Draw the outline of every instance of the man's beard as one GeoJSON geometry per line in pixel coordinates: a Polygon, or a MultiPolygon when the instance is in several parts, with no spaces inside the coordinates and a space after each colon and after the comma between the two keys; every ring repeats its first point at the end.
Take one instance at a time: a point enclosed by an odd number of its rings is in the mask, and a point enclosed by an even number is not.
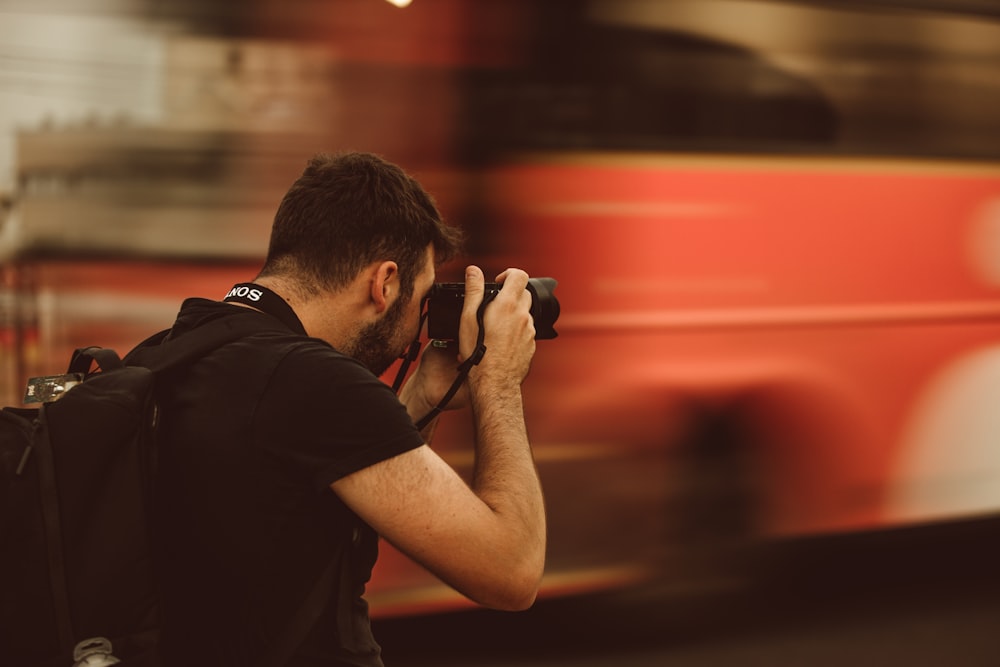
{"type": "Polygon", "coordinates": [[[399,341],[401,334],[399,328],[404,316],[404,311],[410,299],[397,298],[380,320],[363,328],[353,342],[352,348],[346,352],[368,368],[375,376],[381,376],[402,354],[409,344],[409,340],[399,341]]]}

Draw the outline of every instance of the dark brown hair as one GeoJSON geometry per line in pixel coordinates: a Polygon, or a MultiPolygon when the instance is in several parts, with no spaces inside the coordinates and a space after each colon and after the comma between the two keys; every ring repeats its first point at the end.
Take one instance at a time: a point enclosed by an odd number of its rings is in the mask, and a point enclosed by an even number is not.
{"type": "Polygon", "coordinates": [[[399,267],[402,296],[411,297],[416,275],[423,268],[427,245],[433,245],[436,264],[447,262],[459,253],[462,236],[459,230],[445,224],[430,194],[413,178],[396,165],[374,154],[352,152],[332,155],[322,154],[314,156],[281,201],[274,219],[268,252],[260,276],[277,275],[290,276],[308,293],[324,289],[337,289],[346,285],[366,266],[377,261],[395,261],[399,267]]]}

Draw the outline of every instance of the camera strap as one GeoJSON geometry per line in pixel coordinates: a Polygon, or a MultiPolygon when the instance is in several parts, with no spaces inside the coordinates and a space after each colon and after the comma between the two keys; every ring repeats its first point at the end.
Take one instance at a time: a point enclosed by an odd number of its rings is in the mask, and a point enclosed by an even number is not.
{"type": "MultiPolygon", "coordinates": [[[[476,346],[472,354],[458,366],[458,374],[452,385],[438,404],[415,424],[418,430],[423,430],[435,418],[439,415],[465,382],[473,366],[478,365],[486,353],[485,338],[485,330],[483,322],[486,307],[497,294],[486,293],[477,311],[478,332],[476,346]]],[[[409,366],[417,357],[420,347],[419,338],[414,340],[407,352],[403,356],[404,361],[394,383],[393,388],[397,393],[409,366]]],[[[427,315],[425,311],[421,319],[421,328],[427,315]]]]}
{"type": "Polygon", "coordinates": [[[410,344],[407,350],[400,357],[403,361],[398,371],[392,386],[393,392],[398,394],[404,379],[412,362],[418,358],[421,347],[420,336],[419,332],[423,329],[424,324],[428,316],[428,311],[425,303],[421,316],[417,336],[410,344]]]}
{"type": "Polygon", "coordinates": [[[261,285],[254,283],[237,283],[227,294],[223,301],[231,303],[240,303],[265,313],[279,320],[294,332],[307,335],[306,331],[294,310],[280,295],[261,285]]]}

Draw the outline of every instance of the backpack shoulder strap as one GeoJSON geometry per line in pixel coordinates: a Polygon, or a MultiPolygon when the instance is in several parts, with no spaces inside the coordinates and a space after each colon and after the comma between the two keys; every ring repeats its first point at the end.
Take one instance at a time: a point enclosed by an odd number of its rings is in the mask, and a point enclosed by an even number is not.
{"type": "Polygon", "coordinates": [[[124,360],[124,365],[145,367],[157,373],[192,362],[227,343],[268,329],[268,322],[257,311],[249,311],[217,319],[195,328],[181,336],[172,339],[169,329],[156,333],[127,354],[124,360]]]}
{"type": "Polygon", "coordinates": [[[111,371],[122,367],[123,363],[117,352],[112,349],[95,346],[75,349],[67,370],[67,374],[80,374],[84,376],[89,376],[94,362],[103,371],[111,371]]]}

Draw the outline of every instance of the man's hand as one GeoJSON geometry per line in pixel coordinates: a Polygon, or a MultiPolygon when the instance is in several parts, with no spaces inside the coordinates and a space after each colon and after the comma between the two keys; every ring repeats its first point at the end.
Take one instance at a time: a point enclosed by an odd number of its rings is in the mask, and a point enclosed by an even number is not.
{"type": "MultiPolygon", "coordinates": [[[[423,348],[417,368],[400,390],[400,400],[406,406],[411,418],[416,422],[435,409],[447,393],[458,376],[458,346],[456,342],[448,341],[433,342],[423,348]]],[[[468,406],[468,389],[463,385],[443,409],[450,410],[459,409],[468,406]]]]}
{"type": "MultiPolygon", "coordinates": [[[[488,379],[498,387],[511,385],[519,386],[527,376],[535,349],[535,331],[530,311],[532,301],[531,294],[527,291],[528,275],[520,269],[508,269],[495,278],[502,287],[492,302],[487,305],[484,314],[484,321],[486,354],[470,375],[488,379]]],[[[477,311],[484,298],[484,279],[482,271],[477,267],[471,266],[466,269],[465,296],[460,328],[460,357],[464,360],[474,353],[479,330],[477,311]]]]}

